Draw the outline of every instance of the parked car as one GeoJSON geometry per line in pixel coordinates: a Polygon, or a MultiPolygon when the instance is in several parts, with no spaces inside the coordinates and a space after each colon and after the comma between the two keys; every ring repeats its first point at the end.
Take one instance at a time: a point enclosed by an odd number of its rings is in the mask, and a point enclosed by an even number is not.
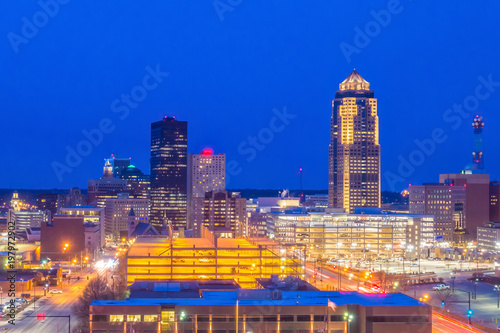
{"type": "Polygon", "coordinates": [[[52,289],[48,292],[51,294],[62,294],[63,292],[62,290],[56,289],[52,289]]]}
{"type": "Polygon", "coordinates": [[[445,290],[449,290],[450,288],[451,287],[444,284],[439,284],[435,286],[434,285],[433,290],[436,291],[445,290]]]}

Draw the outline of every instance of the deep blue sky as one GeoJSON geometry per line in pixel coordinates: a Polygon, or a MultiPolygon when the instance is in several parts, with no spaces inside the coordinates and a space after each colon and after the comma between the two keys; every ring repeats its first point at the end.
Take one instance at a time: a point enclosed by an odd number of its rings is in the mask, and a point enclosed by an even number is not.
{"type": "MultiPolygon", "coordinates": [[[[427,139],[435,128],[442,128],[447,137],[422,164],[393,184],[397,191],[412,183],[437,180],[439,173],[459,171],[470,163],[473,140],[470,114],[456,130],[443,120],[445,110],[475,94],[479,75],[500,82],[499,1],[416,1],[402,0],[386,25],[352,55],[350,64],[339,47],[342,42],[355,46],[356,29],[374,28],[372,12],[388,8],[394,1],[311,1],[244,0],[220,18],[212,1],[69,1],[35,33],[17,46],[17,54],[8,36],[22,36],[23,20],[43,19],[37,1],[4,1],[0,17],[0,94],[2,154],[0,166],[0,188],[52,188],[85,187],[87,179],[101,176],[103,159],[112,153],[132,158],[133,164],[149,173],[150,123],[166,115],[189,121],[188,151],[197,152],[207,145],[225,153],[241,167],[239,174],[231,176],[228,188],[298,188],[298,168],[304,168],[304,188],[326,189],[328,179],[328,151],[331,103],[339,84],[354,68],[373,85],[379,108],[383,189],[392,189],[384,179],[387,172],[398,174],[398,156],[408,157],[417,147],[413,141],[427,139]],[[65,164],[66,146],[75,147],[84,137],[81,131],[95,129],[104,117],[112,120],[114,128],[91,153],[59,181],[53,170],[53,161],[65,164]],[[112,101],[141,84],[148,67],[157,67],[170,74],[122,121],[111,109],[112,101]],[[297,116],[248,163],[248,155],[237,152],[240,144],[269,125],[275,109],[284,109],[297,116]]],[[[499,125],[500,86],[478,106],[486,121],[484,141],[487,170],[498,180],[500,159],[496,147],[500,146],[499,125]]]]}

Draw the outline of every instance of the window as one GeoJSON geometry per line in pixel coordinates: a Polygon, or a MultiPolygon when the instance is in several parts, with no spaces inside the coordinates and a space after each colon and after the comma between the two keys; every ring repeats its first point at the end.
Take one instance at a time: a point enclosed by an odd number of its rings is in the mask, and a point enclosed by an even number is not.
{"type": "Polygon", "coordinates": [[[110,322],[123,322],[124,320],[124,316],[122,315],[110,315],[110,322]]]}
{"type": "Polygon", "coordinates": [[[297,315],[297,322],[309,322],[310,320],[310,315],[297,315]]]}
{"type": "Polygon", "coordinates": [[[280,321],[283,322],[293,322],[294,320],[294,316],[292,315],[281,315],[280,317],[280,321]]]}
{"type": "Polygon", "coordinates": [[[160,316],[157,315],[144,315],[144,322],[156,322],[158,321],[158,317],[160,316]]]}
{"type": "Polygon", "coordinates": [[[107,316],[105,315],[93,315],[92,317],[92,321],[95,322],[103,322],[107,321],[107,316]]]}
{"type": "Polygon", "coordinates": [[[140,322],[141,320],[141,315],[127,315],[127,322],[140,322]]]}

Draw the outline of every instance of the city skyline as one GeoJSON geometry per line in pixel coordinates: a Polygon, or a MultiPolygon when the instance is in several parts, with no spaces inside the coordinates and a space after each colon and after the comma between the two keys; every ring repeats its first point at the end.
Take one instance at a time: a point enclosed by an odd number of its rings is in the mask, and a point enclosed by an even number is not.
{"type": "MultiPolygon", "coordinates": [[[[140,170],[149,170],[148,136],[150,123],[164,116],[175,116],[190,123],[189,152],[195,153],[206,147],[225,153],[229,162],[235,160],[242,171],[228,180],[228,188],[251,187],[258,182],[260,188],[299,188],[298,169],[303,167],[303,188],[326,189],[328,178],[328,153],[330,105],[339,81],[355,68],[375,86],[380,103],[382,190],[393,190],[387,180],[388,171],[399,177],[400,157],[406,159],[420,147],[416,144],[432,137],[432,131],[441,128],[447,139],[435,144],[421,165],[415,166],[391,184],[398,191],[412,184],[438,180],[433,171],[438,165],[441,173],[458,172],[472,162],[473,136],[470,124],[476,112],[483,116],[487,124],[484,130],[485,171],[495,179],[500,178],[492,166],[500,162],[493,149],[500,141],[492,130],[500,120],[495,108],[498,103],[500,74],[496,70],[498,46],[491,45],[484,31],[495,31],[494,4],[457,4],[453,5],[403,2],[387,23],[365,40],[358,34],[377,21],[372,14],[387,10],[388,1],[375,1],[368,4],[352,2],[339,7],[332,4],[310,8],[304,4],[292,8],[272,3],[246,3],[224,13],[223,22],[210,2],[198,12],[183,4],[173,8],[170,4],[133,5],[118,9],[110,4],[99,4],[95,12],[79,3],[61,6],[58,14],[15,53],[7,37],[0,44],[3,65],[0,71],[4,94],[2,109],[6,111],[9,124],[3,131],[4,139],[15,138],[16,145],[7,145],[4,153],[18,163],[2,163],[0,173],[12,175],[1,186],[8,188],[84,188],[86,180],[97,177],[103,159],[113,153],[125,158],[132,157],[140,170]],[[101,142],[59,179],[53,169],[52,162],[65,164],[66,146],[74,148],[85,138],[82,130],[91,131],[105,118],[111,119],[112,132],[104,134],[101,142]],[[261,150],[240,154],[237,146],[250,147],[248,137],[257,135],[275,116],[273,109],[282,113],[284,108],[295,117],[261,150]],[[129,108],[121,99],[121,95],[131,95],[149,74],[147,97],[129,108]],[[204,25],[203,33],[191,26],[178,33],[175,28],[184,25],[182,14],[204,25]],[[93,17],[95,29],[109,32],[98,37],[76,27],[85,26],[89,15],[93,17]],[[286,159],[288,163],[261,174],[275,158],[286,159]],[[127,17],[128,10],[134,11],[138,28],[131,29],[127,17]],[[28,156],[37,162],[37,173],[28,172],[28,156]],[[334,21],[327,14],[340,10],[357,15],[341,15],[334,21]],[[123,12],[109,28],[108,13],[123,12]],[[348,60],[340,45],[356,47],[348,60]],[[435,12],[450,12],[450,19],[444,22],[435,12]],[[268,27],[257,29],[252,23],[258,18],[268,27]],[[394,120],[403,113],[408,119],[400,126],[394,120]],[[277,25],[272,23],[282,14],[289,18],[277,25]],[[464,117],[454,111],[454,104],[461,105],[464,117]],[[37,149],[33,149],[32,137],[38,138],[37,149]],[[464,45],[478,52],[464,52],[464,45]],[[102,46],[109,52],[94,52],[102,46]],[[87,73],[82,74],[81,67],[88,67],[87,73]],[[40,121],[40,115],[45,115],[48,121],[40,121]],[[424,16],[427,24],[420,24],[424,16]]],[[[0,25],[5,37],[9,33],[21,34],[23,15],[30,19],[40,8],[34,3],[11,7],[10,15],[0,25]]]]}

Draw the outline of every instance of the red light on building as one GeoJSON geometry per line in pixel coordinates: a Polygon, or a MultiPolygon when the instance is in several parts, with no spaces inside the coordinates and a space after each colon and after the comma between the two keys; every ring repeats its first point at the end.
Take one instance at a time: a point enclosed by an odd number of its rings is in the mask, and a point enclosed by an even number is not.
{"type": "Polygon", "coordinates": [[[202,150],[201,153],[204,156],[211,156],[213,153],[213,149],[209,148],[206,148],[202,150]]]}

